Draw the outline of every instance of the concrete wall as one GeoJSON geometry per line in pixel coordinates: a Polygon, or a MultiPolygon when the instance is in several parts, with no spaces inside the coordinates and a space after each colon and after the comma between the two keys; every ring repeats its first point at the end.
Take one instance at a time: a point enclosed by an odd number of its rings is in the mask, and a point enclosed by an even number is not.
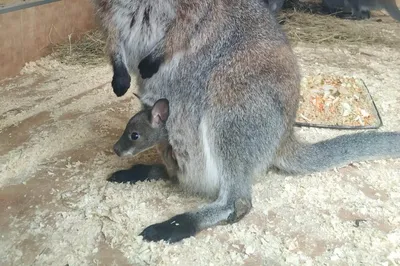
{"type": "Polygon", "coordinates": [[[95,27],[94,11],[91,0],[62,0],[56,2],[45,4],[16,11],[0,14],[0,80],[17,75],[26,62],[36,60],[50,52],[49,45],[67,41],[70,34],[75,39],[81,34],[95,27]]]}

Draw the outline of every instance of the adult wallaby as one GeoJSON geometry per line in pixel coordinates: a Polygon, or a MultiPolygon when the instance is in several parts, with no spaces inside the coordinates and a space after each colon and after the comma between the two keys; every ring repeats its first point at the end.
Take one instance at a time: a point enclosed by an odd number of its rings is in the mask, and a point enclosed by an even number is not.
{"type": "Polygon", "coordinates": [[[169,103],[167,99],[160,99],[151,107],[144,105],[142,110],[132,117],[127,124],[123,133],[114,146],[114,151],[119,157],[130,156],[134,156],[141,152],[151,148],[156,145],[159,151],[165,165],[154,166],[150,169],[144,165],[135,165],[128,170],[116,171],[107,181],[123,183],[131,181],[131,172],[136,173],[149,169],[152,172],[143,172],[138,177],[143,176],[147,177],[141,181],[152,179],[163,178],[168,177],[169,180],[176,181],[176,172],[178,167],[174,155],[171,145],[168,142],[168,133],[165,124],[169,115],[169,103]]]}
{"type": "MultiPolygon", "coordinates": [[[[252,177],[263,174],[272,166],[293,174],[310,173],[348,164],[352,161],[393,157],[400,157],[400,133],[360,133],[342,136],[313,144],[300,142],[292,132],[299,101],[300,76],[297,62],[285,35],[265,4],[258,0],[97,0],[104,4],[99,6],[105,28],[113,30],[112,53],[122,55],[122,60],[112,56],[113,64],[128,68],[134,73],[138,74],[137,63],[141,56],[146,58],[146,66],[158,65],[158,71],[147,79],[137,79],[142,102],[150,106],[163,97],[168,99],[170,111],[166,126],[179,168],[177,175],[179,184],[193,193],[198,193],[212,198],[213,202],[198,209],[175,216],[166,221],[148,226],[141,234],[145,240],[175,242],[194,235],[201,230],[220,224],[237,222],[251,210],[252,177]]],[[[136,173],[130,170],[132,183],[138,179],[143,180],[142,169],[136,173]]],[[[118,82],[119,76],[113,73],[118,82]]]]}
{"type": "Polygon", "coordinates": [[[400,12],[395,0],[323,0],[324,4],[331,9],[340,8],[351,8],[351,12],[353,17],[360,19],[370,18],[370,10],[385,9],[389,14],[393,18],[400,21],[400,12]]]}

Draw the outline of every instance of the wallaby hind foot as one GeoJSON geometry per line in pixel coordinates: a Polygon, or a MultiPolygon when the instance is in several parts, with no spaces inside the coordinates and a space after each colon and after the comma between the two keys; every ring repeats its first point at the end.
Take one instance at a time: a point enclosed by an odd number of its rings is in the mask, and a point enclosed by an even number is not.
{"type": "Polygon", "coordinates": [[[238,199],[227,205],[221,204],[222,205],[214,204],[204,208],[197,212],[189,212],[174,216],[166,221],[149,226],[140,233],[144,240],[149,241],[159,241],[163,240],[169,243],[174,243],[186,238],[194,236],[200,231],[210,226],[215,225],[232,224],[237,222],[243,218],[248,213],[249,213],[252,207],[251,199],[247,198],[238,199]]]}
{"type": "Polygon", "coordinates": [[[184,214],[178,215],[164,222],[151,225],[144,229],[139,235],[142,236],[144,240],[149,241],[159,241],[163,240],[169,243],[174,243],[186,238],[193,236],[197,233],[198,230],[195,225],[192,218],[189,214],[185,213],[184,214]]]}

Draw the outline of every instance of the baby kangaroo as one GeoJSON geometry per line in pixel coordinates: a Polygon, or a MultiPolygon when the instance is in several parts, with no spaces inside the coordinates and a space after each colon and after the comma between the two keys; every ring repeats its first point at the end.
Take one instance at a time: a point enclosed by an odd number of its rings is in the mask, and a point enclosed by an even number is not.
{"type": "Polygon", "coordinates": [[[147,166],[138,164],[127,170],[122,170],[114,173],[108,180],[109,181],[123,183],[130,181],[132,172],[138,175],[138,171],[143,173],[138,176],[148,176],[139,181],[158,179],[162,177],[174,178],[177,166],[171,146],[168,143],[168,133],[165,124],[169,115],[169,103],[167,99],[160,99],[151,108],[145,104],[143,109],[133,116],[128,122],[122,135],[113,147],[116,154],[121,157],[128,156],[134,156],[156,145],[163,147],[158,149],[165,165],[158,165],[158,167],[151,169],[151,172],[145,170],[147,166]]]}

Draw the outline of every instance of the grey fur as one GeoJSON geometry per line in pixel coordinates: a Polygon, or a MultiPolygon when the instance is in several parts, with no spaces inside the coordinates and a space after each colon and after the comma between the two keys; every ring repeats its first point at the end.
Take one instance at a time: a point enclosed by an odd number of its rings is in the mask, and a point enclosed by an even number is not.
{"type": "MultiPolygon", "coordinates": [[[[191,236],[204,229],[219,224],[236,222],[251,210],[251,185],[253,176],[265,173],[272,165],[291,173],[308,173],[346,164],[352,161],[400,156],[400,133],[375,133],[348,135],[314,144],[301,143],[292,133],[299,101],[300,76],[297,62],[285,35],[270,12],[260,0],[162,0],[163,6],[160,10],[177,10],[166,28],[164,22],[159,27],[167,30],[158,43],[142,49],[157,51],[155,58],[164,57],[163,62],[156,73],[149,79],[139,79],[139,93],[144,104],[151,105],[161,98],[169,99],[170,115],[166,124],[170,143],[174,150],[179,167],[177,174],[179,182],[188,191],[210,197],[214,202],[199,209],[175,216],[164,222],[147,227],[141,234],[147,240],[163,240],[174,242],[191,236]]],[[[151,33],[141,34],[137,31],[132,40],[150,39],[151,33]]],[[[125,2],[147,5],[160,2],[156,0],[139,1],[129,0],[125,2]]],[[[137,57],[126,57],[128,67],[137,64],[137,57]]],[[[127,44],[125,54],[132,54],[136,51],[127,44]]],[[[121,35],[127,35],[128,27],[120,26],[121,35]]],[[[135,67],[130,67],[131,72],[135,72],[135,67]]],[[[156,12],[149,16],[160,16],[156,12]]],[[[125,23],[129,26],[130,20],[126,19],[125,23]]],[[[109,3],[123,1],[109,0],[109,3]]]]}

